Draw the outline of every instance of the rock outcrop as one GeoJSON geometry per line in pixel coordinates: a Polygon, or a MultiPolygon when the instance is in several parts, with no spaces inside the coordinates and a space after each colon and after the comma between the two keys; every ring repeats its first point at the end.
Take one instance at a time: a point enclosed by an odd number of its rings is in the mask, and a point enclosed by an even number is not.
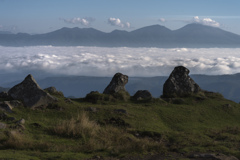
{"type": "Polygon", "coordinates": [[[126,91],[125,86],[128,82],[128,76],[126,75],[121,74],[123,73],[116,73],[112,79],[110,83],[105,89],[103,93],[106,94],[113,94],[118,92],[122,90],[122,91],[126,91]]]}
{"type": "Polygon", "coordinates": [[[26,107],[35,108],[35,107],[44,106],[48,105],[48,104],[56,101],[57,99],[49,94],[42,90],[35,80],[32,75],[28,75],[20,84],[18,84],[12,88],[8,91],[8,95],[12,98],[17,100],[21,100],[26,107]]]}
{"type": "Polygon", "coordinates": [[[52,87],[45,88],[44,91],[45,91],[51,94],[52,95],[57,95],[64,96],[62,92],[57,90],[56,88],[52,86],[52,87]]]}
{"type": "Polygon", "coordinates": [[[6,101],[0,102],[0,110],[7,111],[8,112],[12,112],[12,109],[17,107],[22,106],[22,103],[16,100],[12,100],[10,101],[6,101]]]}
{"type": "Polygon", "coordinates": [[[191,72],[186,68],[182,66],[178,66],[177,68],[176,66],[164,84],[163,89],[163,97],[181,97],[186,96],[193,93],[197,93],[201,90],[198,84],[195,83],[193,79],[189,76],[189,72],[191,72]]]}
{"type": "Polygon", "coordinates": [[[136,100],[148,99],[152,99],[152,97],[151,93],[147,90],[139,90],[134,94],[133,98],[136,100]]]}

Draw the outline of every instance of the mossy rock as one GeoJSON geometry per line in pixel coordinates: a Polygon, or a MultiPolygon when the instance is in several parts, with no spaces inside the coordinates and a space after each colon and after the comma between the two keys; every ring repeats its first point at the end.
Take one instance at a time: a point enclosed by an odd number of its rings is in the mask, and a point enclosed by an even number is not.
{"type": "Polygon", "coordinates": [[[85,99],[87,102],[98,103],[100,101],[115,101],[115,98],[111,95],[106,94],[102,94],[97,91],[94,91],[90,92],[90,93],[86,95],[85,99]]]}
{"type": "Polygon", "coordinates": [[[130,95],[127,91],[121,90],[119,92],[112,94],[114,98],[116,98],[118,100],[126,101],[130,100],[130,95]]]}

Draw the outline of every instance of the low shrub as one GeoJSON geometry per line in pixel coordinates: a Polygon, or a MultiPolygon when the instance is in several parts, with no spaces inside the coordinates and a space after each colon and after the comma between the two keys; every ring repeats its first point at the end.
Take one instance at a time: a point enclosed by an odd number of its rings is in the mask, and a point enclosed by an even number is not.
{"type": "Polygon", "coordinates": [[[118,92],[113,94],[113,97],[117,99],[117,100],[121,100],[126,101],[130,100],[130,95],[127,91],[121,90],[118,92]]]}

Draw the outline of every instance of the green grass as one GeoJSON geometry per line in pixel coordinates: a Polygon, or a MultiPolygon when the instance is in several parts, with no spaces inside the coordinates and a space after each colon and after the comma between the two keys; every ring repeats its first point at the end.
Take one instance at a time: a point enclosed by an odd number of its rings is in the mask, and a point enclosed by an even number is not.
{"type": "Polygon", "coordinates": [[[0,120],[2,122],[7,124],[8,128],[0,130],[0,159],[86,159],[97,155],[105,157],[119,157],[136,154],[145,154],[149,153],[153,154],[160,153],[164,154],[170,152],[188,154],[197,152],[202,153],[208,152],[213,153],[223,153],[229,155],[234,155],[240,158],[240,105],[231,101],[224,99],[220,94],[212,93],[203,93],[182,98],[168,99],[154,99],[146,101],[136,101],[131,99],[128,94],[123,94],[112,96],[95,93],[83,99],[73,99],[71,103],[66,102],[62,95],[56,95],[60,101],[45,108],[41,108],[34,110],[24,107],[14,108],[13,113],[6,113],[10,117],[15,117],[17,121],[23,117],[26,121],[23,128],[16,126],[15,122],[0,120]],[[96,112],[87,110],[90,107],[96,108],[96,112]],[[120,109],[127,113],[115,112],[120,109]]]}

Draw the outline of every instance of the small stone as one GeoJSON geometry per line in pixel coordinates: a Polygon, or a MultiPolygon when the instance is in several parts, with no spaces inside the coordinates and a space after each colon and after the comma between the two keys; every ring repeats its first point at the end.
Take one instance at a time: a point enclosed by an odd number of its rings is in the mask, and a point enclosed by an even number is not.
{"type": "Polygon", "coordinates": [[[64,100],[66,103],[71,103],[72,105],[73,101],[71,99],[67,98],[64,100]]]}
{"type": "Polygon", "coordinates": [[[5,123],[0,122],[0,129],[5,129],[7,126],[5,123]]]}
{"type": "Polygon", "coordinates": [[[115,109],[114,112],[125,114],[127,114],[127,111],[123,109],[115,109]]]}
{"type": "Polygon", "coordinates": [[[94,107],[89,107],[85,110],[88,111],[93,112],[97,112],[98,109],[94,107]]]}
{"type": "Polygon", "coordinates": [[[17,121],[18,124],[25,124],[25,119],[19,119],[21,120],[17,121]]]}

